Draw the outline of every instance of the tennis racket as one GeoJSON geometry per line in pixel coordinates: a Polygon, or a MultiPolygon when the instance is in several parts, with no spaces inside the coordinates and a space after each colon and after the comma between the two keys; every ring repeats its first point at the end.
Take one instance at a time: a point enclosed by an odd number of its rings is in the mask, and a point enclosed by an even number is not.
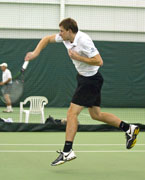
{"type": "Polygon", "coordinates": [[[1,90],[2,96],[0,98],[5,104],[6,101],[5,94],[9,94],[9,98],[10,98],[12,104],[16,103],[19,100],[23,93],[24,85],[24,73],[27,68],[27,67],[29,63],[29,61],[25,61],[20,71],[14,76],[12,84],[10,84],[2,86],[1,90]]]}

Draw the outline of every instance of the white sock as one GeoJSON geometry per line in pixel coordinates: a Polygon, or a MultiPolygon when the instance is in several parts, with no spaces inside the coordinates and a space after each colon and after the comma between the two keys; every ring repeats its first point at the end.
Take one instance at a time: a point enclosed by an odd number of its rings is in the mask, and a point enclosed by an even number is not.
{"type": "Polygon", "coordinates": [[[7,105],[7,110],[10,111],[12,110],[12,106],[10,104],[8,107],[7,105]]]}

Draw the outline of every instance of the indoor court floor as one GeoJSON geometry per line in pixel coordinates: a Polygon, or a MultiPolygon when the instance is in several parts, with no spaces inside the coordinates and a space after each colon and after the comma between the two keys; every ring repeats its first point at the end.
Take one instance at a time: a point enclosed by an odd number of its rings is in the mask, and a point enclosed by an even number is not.
{"type": "Polygon", "coordinates": [[[74,180],[119,180],[137,180],[135,179],[144,180],[145,178],[145,162],[144,158],[145,154],[145,133],[141,131],[138,136],[137,143],[133,149],[129,150],[125,149],[125,136],[123,132],[78,132],[74,144],[74,151],[76,152],[77,158],[74,160],[58,166],[53,167],[50,165],[53,160],[55,160],[58,155],[55,151],[63,148],[63,145],[65,136],[65,132],[42,132],[24,133],[20,132],[6,133],[1,132],[0,135],[0,179],[9,180],[18,180],[16,179],[27,180],[29,179],[34,180],[46,179],[61,180],[67,180],[65,179],[74,180]]]}

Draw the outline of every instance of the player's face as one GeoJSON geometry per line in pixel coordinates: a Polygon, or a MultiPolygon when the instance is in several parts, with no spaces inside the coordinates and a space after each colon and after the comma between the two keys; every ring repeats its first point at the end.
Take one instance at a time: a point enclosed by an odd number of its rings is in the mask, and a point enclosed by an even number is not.
{"type": "Polygon", "coordinates": [[[60,33],[59,33],[63,40],[65,41],[70,39],[70,31],[69,30],[65,30],[61,25],[60,27],[60,33]]]}
{"type": "Polygon", "coordinates": [[[7,68],[5,66],[0,66],[1,70],[3,71],[7,68]]]}

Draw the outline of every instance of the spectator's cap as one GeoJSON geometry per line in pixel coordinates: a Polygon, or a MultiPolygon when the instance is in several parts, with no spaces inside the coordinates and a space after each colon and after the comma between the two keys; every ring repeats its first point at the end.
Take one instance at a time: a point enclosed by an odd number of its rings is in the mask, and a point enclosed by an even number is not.
{"type": "Polygon", "coordinates": [[[7,63],[4,63],[0,64],[0,66],[3,66],[8,67],[7,63]]]}

